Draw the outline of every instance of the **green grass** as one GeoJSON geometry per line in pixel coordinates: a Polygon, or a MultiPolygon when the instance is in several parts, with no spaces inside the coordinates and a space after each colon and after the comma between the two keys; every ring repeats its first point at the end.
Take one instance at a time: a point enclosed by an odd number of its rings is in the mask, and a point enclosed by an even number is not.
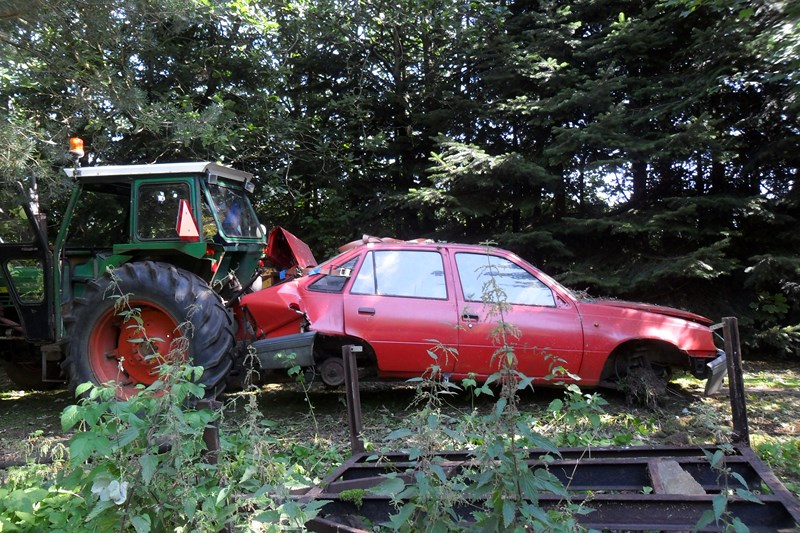
{"type": "Polygon", "coordinates": [[[775,371],[758,371],[754,373],[745,373],[744,380],[745,388],[756,388],[779,389],[794,391],[800,391],[800,376],[796,370],[790,369],[775,371]]]}
{"type": "Polygon", "coordinates": [[[762,434],[752,435],[751,442],[752,446],[759,456],[776,474],[784,482],[785,486],[797,496],[800,497],[800,437],[774,437],[762,434]]]}
{"type": "MultiPolygon", "coordinates": [[[[674,380],[676,388],[659,411],[626,406],[622,395],[607,391],[600,392],[608,402],[599,425],[584,424],[583,429],[563,438],[562,445],[581,444],[591,440],[594,446],[673,445],[725,442],[731,431],[730,406],[726,390],[714,398],[702,397],[703,382],[682,375],[674,380]]],[[[266,435],[280,443],[287,461],[300,460],[312,477],[322,477],[350,454],[344,391],[314,386],[307,397],[315,407],[315,421],[310,418],[307,399],[296,384],[282,384],[266,387],[256,393],[259,410],[267,423],[266,435]]],[[[752,446],[790,490],[800,496],[800,371],[781,362],[759,363],[744,361],[745,387],[752,446]]],[[[65,392],[19,393],[6,385],[0,393],[0,417],[4,422],[0,432],[0,441],[4,450],[31,450],[39,446],[51,446],[61,436],[59,414],[72,401],[65,392]]],[[[393,430],[406,426],[413,411],[414,387],[401,383],[364,383],[361,395],[365,438],[369,448],[386,447],[383,438],[393,430]]],[[[559,390],[537,387],[535,391],[523,393],[519,409],[535,419],[535,430],[549,436],[557,435],[563,428],[554,422],[548,407],[553,400],[564,396],[559,390]]],[[[466,417],[491,410],[497,398],[485,397],[474,398],[464,394],[446,399],[445,411],[451,417],[466,417]]],[[[234,401],[226,411],[225,424],[237,425],[248,395],[230,395],[225,401],[234,401]]]]}

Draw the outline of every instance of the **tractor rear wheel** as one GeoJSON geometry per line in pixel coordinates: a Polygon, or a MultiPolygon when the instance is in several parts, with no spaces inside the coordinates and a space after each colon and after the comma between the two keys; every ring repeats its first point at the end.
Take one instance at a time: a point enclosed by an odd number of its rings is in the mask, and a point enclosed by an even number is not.
{"type": "Polygon", "coordinates": [[[71,392],[84,381],[99,384],[113,381],[118,385],[117,396],[124,399],[136,393],[138,384],[149,385],[158,379],[159,368],[164,361],[179,359],[204,369],[198,383],[205,385],[206,397],[215,397],[224,389],[225,377],[232,365],[231,353],[234,340],[233,322],[220,297],[198,276],[166,263],[144,261],[124,264],[108,275],[88,283],[83,297],[73,299],[71,310],[64,318],[69,340],[64,363],[71,392]],[[115,305],[123,294],[125,303],[121,309],[115,305]]]}

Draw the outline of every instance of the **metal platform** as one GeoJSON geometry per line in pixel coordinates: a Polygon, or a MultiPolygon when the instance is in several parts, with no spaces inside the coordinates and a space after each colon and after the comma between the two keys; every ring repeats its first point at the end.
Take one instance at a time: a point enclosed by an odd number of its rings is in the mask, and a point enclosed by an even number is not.
{"type": "MultiPolygon", "coordinates": [[[[569,491],[569,503],[582,504],[592,512],[576,517],[583,527],[605,530],[644,531],[692,531],[705,511],[712,509],[713,497],[721,491],[745,487],[734,477],[712,469],[702,447],[632,447],[628,448],[604,448],[591,450],[574,448],[560,449],[561,457],[545,462],[540,458],[548,453],[544,450],[529,450],[527,462],[530,469],[546,468],[560,480],[569,491]],[[660,478],[658,463],[674,461],[697,481],[705,493],[701,495],[670,494],[669,483],[660,478]],[[653,491],[645,494],[645,487],[653,491]]],[[[328,500],[317,518],[306,524],[309,530],[318,532],[339,531],[353,532],[366,531],[366,525],[386,522],[397,510],[390,497],[363,492],[358,505],[345,491],[371,488],[383,481],[386,474],[395,473],[407,483],[412,483],[413,474],[420,464],[401,453],[382,454],[378,457],[360,453],[353,456],[317,485],[296,496],[299,501],[328,500]]],[[[753,531],[795,531],[800,519],[800,504],[748,446],[735,446],[732,454],[725,457],[725,467],[743,478],[750,490],[758,493],[760,504],[732,496],[728,503],[729,518],[738,517],[753,531]]],[[[468,452],[440,452],[430,459],[444,469],[449,478],[477,466],[468,452]]],[[[466,526],[473,520],[471,513],[486,509],[483,501],[465,501],[455,512],[466,526]]],[[[541,494],[539,504],[544,508],[564,507],[565,498],[554,494],[541,494]]],[[[720,530],[719,526],[712,524],[706,531],[720,530]]]]}

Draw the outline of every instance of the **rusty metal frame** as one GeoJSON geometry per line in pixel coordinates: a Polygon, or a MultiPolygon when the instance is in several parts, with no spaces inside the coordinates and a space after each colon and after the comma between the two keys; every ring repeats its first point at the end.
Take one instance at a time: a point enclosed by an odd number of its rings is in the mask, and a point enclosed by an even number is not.
{"type": "MultiPolygon", "coordinates": [[[[746,488],[757,494],[761,504],[734,496],[729,497],[726,510],[729,518],[738,517],[752,531],[797,531],[800,523],[800,503],[750,448],[737,320],[725,317],[723,326],[733,426],[732,443],[724,460],[724,470],[712,468],[706,452],[718,449],[715,445],[687,447],[664,446],[590,449],[586,448],[563,448],[556,457],[541,449],[530,449],[527,455],[527,466],[532,469],[545,468],[562,482],[569,492],[569,503],[586,506],[592,512],[575,516],[583,527],[606,530],[645,531],[694,531],[702,515],[713,507],[714,497],[724,491],[746,488]],[[698,494],[676,493],[676,487],[661,477],[659,466],[664,461],[674,462],[701,487],[698,494]],[[746,481],[744,487],[737,477],[746,481]]],[[[317,517],[306,524],[309,530],[320,532],[364,532],[369,524],[379,524],[388,520],[404,501],[369,493],[368,489],[377,485],[391,472],[410,484],[421,463],[400,452],[371,455],[365,453],[361,438],[362,424],[355,353],[360,347],[344,346],[343,351],[346,373],[348,417],[353,455],[318,484],[293,496],[299,501],[326,500],[317,517]],[[362,490],[357,502],[346,491],[362,490]]],[[[448,478],[479,467],[468,451],[441,451],[429,459],[442,467],[448,478]]],[[[473,520],[473,512],[486,509],[485,501],[466,500],[453,512],[466,524],[473,520]]],[[[541,494],[537,503],[546,509],[561,507],[568,501],[556,494],[541,494]]],[[[720,531],[725,526],[712,523],[705,531],[720,531]]]]}
{"type": "MultiPolygon", "coordinates": [[[[529,450],[527,462],[530,469],[545,468],[563,482],[570,494],[569,503],[583,505],[592,510],[589,514],[576,517],[583,527],[605,530],[648,531],[682,531],[693,530],[704,512],[711,509],[714,496],[724,490],[744,488],[736,478],[712,469],[702,447],[634,447],[593,449],[573,448],[560,449],[561,456],[544,461],[547,450],[529,450]],[[660,483],[656,462],[673,459],[700,484],[707,494],[701,495],[671,494],[659,490],[660,483]],[[654,489],[647,494],[645,487],[654,489]]],[[[397,509],[391,497],[370,494],[368,489],[383,481],[385,475],[392,473],[410,483],[419,464],[402,453],[383,454],[379,456],[360,453],[354,455],[317,485],[296,498],[301,501],[327,500],[319,517],[306,524],[310,531],[365,531],[364,519],[374,524],[385,522],[397,509]],[[363,488],[360,505],[343,492],[363,488]]],[[[760,491],[761,505],[733,496],[728,503],[729,518],[738,517],[753,531],[795,531],[800,519],[800,504],[748,446],[736,445],[725,461],[725,467],[743,478],[750,489],[760,491]]],[[[448,477],[460,474],[477,466],[469,452],[438,452],[431,460],[443,468],[448,477]]],[[[473,512],[486,509],[484,502],[471,500],[454,510],[460,519],[469,524],[473,512]]],[[[541,494],[539,504],[545,509],[561,507],[568,501],[554,494],[541,494]]]]}

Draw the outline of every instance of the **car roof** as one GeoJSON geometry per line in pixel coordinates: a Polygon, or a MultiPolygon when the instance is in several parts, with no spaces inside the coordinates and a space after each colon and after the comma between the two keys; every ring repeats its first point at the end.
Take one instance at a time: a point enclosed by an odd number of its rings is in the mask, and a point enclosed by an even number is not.
{"type": "Polygon", "coordinates": [[[493,246],[436,241],[432,239],[420,238],[408,240],[404,240],[388,237],[377,237],[368,235],[364,235],[361,239],[351,242],[339,247],[338,251],[343,252],[358,248],[366,247],[371,249],[392,248],[402,247],[408,249],[416,247],[428,247],[432,246],[471,252],[477,253],[494,252],[512,253],[493,246]]]}

